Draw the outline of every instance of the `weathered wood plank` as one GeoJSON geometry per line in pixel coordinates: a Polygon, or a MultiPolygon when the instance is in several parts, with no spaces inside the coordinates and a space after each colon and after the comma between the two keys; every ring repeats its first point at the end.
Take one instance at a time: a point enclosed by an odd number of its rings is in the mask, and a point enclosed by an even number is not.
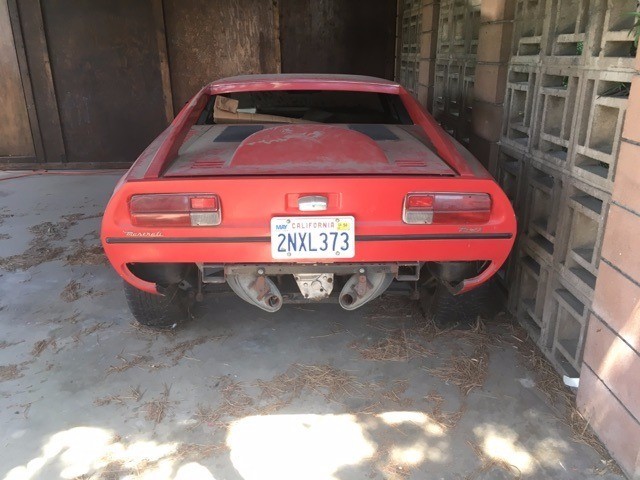
{"type": "Polygon", "coordinates": [[[164,0],[164,6],[174,103],[176,112],[204,85],[217,78],[241,74],[264,73],[278,73],[275,9],[272,0],[240,0],[213,2],[209,0],[164,0]]]}
{"type": "Polygon", "coordinates": [[[63,132],[68,162],[133,162],[142,150],[166,127],[167,121],[158,48],[157,30],[151,0],[132,2],[128,0],[45,0],[41,5],[63,132]]]}
{"type": "Polygon", "coordinates": [[[42,140],[45,160],[49,162],[62,162],[66,160],[65,148],[57,100],[53,80],[42,15],[40,0],[20,0],[17,4],[19,10],[20,22],[22,29],[27,61],[38,120],[39,129],[42,140]]]}
{"type": "Polygon", "coordinates": [[[168,56],[166,32],[165,27],[164,12],[162,0],[152,0],[152,5],[158,49],[164,104],[167,124],[174,119],[173,99],[170,76],[168,56]]]}
{"type": "Polygon", "coordinates": [[[11,22],[7,0],[0,0],[0,72],[3,72],[0,76],[0,157],[19,156],[29,156],[34,155],[35,151],[25,96],[11,22]]]}
{"type": "Polygon", "coordinates": [[[396,0],[378,0],[374,2],[370,0],[280,0],[280,37],[283,73],[340,73],[369,75],[392,79],[394,75],[396,19],[396,0]]]}
{"type": "Polygon", "coordinates": [[[20,71],[21,80],[25,99],[35,154],[38,159],[44,160],[44,155],[41,135],[32,89],[31,79],[27,62],[25,48],[22,33],[22,29],[16,0],[8,0],[7,4],[12,28],[16,54],[20,71]]]}

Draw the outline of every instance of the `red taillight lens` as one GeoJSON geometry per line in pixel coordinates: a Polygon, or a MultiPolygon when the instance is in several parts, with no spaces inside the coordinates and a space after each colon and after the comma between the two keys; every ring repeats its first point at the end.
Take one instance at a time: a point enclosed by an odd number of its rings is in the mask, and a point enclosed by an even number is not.
{"type": "Polygon", "coordinates": [[[187,196],[175,195],[155,194],[153,195],[135,195],[131,197],[130,204],[130,209],[132,213],[147,213],[170,212],[189,212],[189,202],[187,196]]]}
{"type": "Polygon", "coordinates": [[[214,226],[220,224],[221,219],[218,196],[214,195],[184,194],[150,194],[148,195],[135,195],[131,197],[129,205],[131,218],[133,225],[145,227],[176,227],[199,226],[214,226]]]}
{"type": "Polygon", "coordinates": [[[429,210],[433,209],[434,201],[434,195],[426,194],[416,194],[412,195],[408,195],[406,202],[406,208],[410,210],[429,210]]]}
{"type": "Polygon", "coordinates": [[[403,219],[405,223],[412,224],[477,224],[489,222],[491,210],[491,198],[488,194],[480,193],[413,193],[406,196],[403,211],[403,219]]]}
{"type": "Polygon", "coordinates": [[[212,196],[208,197],[190,197],[190,205],[192,210],[218,211],[218,206],[217,197],[212,196]]]}

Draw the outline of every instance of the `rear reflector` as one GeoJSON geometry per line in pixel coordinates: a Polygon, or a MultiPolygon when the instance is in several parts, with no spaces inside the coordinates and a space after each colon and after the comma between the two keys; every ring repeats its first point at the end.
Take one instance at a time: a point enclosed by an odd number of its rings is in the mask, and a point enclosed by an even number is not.
{"type": "Polygon", "coordinates": [[[190,198],[190,205],[192,210],[200,210],[217,211],[218,209],[217,197],[212,196],[210,197],[194,197],[190,198]]]}
{"type": "Polygon", "coordinates": [[[409,210],[432,210],[434,202],[434,195],[410,195],[407,197],[406,208],[409,210]]]}
{"type": "Polygon", "coordinates": [[[135,195],[130,198],[129,206],[132,224],[136,226],[147,227],[178,227],[201,226],[215,226],[220,224],[221,216],[219,200],[216,195],[204,194],[150,194],[148,195],[135,195]]]}
{"type": "Polygon", "coordinates": [[[406,196],[403,208],[403,221],[408,224],[479,224],[489,222],[491,209],[491,198],[488,194],[480,193],[411,193],[406,196]]]}

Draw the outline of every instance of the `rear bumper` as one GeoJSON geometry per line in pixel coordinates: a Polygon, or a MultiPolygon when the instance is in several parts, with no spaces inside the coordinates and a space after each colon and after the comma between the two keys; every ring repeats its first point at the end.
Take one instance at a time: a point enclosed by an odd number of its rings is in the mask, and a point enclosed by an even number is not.
{"type": "MultiPolygon", "coordinates": [[[[383,235],[356,235],[356,250],[355,257],[338,261],[318,259],[295,262],[302,267],[306,265],[329,264],[333,265],[352,264],[392,263],[397,264],[436,261],[489,261],[488,267],[478,276],[467,280],[456,286],[456,293],[462,293],[481,284],[495,274],[507,258],[513,245],[514,238],[512,233],[480,233],[472,234],[383,235]]],[[[140,237],[104,237],[103,243],[107,256],[115,269],[126,281],[141,290],[156,293],[156,285],[136,277],[126,265],[130,263],[186,263],[230,265],[254,265],[291,263],[286,261],[278,262],[271,259],[270,237],[226,237],[200,238],[140,237]]]]}
{"type": "Polygon", "coordinates": [[[351,258],[297,260],[296,265],[350,263],[355,264],[469,261],[489,262],[489,266],[481,275],[458,286],[461,293],[489,279],[506,260],[513,246],[516,229],[515,215],[507,197],[493,180],[402,176],[280,176],[269,177],[164,179],[125,182],[114,192],[103,217],[101,236],[106,255],[118,273],[136,288],[151,292],[157,291],[155,285],[135,277],[126,266],[130,263],[181,263],[231,265],[284,264],[291,260],[274,260],[271,253],[270,218],[282,216],[301,216],[297,199],[304,195],[321,194],[329,199],[327,209],[321,213],[327,216],[353,216],[355,220],[355,256],[351,258]],[[129,201],[134,194],[214,192],[220,198],[222,223],[215,227],[181,228],[146,228],[134,226],[130,220],[129,201]],[[488,192],[492,199],[491,219],[483,225],[410,225],[402,222],[402,210],[407,192],[488,192]]]}

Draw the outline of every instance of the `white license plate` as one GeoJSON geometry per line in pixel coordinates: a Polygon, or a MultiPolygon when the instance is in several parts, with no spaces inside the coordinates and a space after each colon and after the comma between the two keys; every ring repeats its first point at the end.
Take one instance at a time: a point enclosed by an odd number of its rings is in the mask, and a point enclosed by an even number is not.
{"type": "Polygon", "coordinates": [[[355,254],[355,236],[354,229],[355,221],[353,216],[334,217],[322,216],[320,217],[275,217],[271,219],[271,250],[273,259],[352,258],[355,254]]]}

